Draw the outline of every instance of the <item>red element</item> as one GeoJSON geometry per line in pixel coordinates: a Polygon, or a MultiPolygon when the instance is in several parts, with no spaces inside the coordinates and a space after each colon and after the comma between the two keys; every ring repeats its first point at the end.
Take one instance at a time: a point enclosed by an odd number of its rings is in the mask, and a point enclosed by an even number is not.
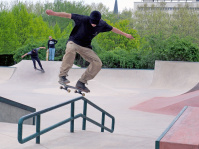
{"type": "Polygon", "coordinates": [[[167,133],[162,139],[160,142],[160,149],[198,149],[199,147],[199,139],[198,141],[199,135],[199,121],[198,117],[199,113],[199,108],[189,107],[188,107],[182,115],[167,133]]]}
{"type": "Polygon", "coordinates": [[[178,114],[183,108],[185,106],[199,107],[199,91],[194,91],[196,92],[192,92],[173,97],[156,97],[139,104],[135,106],[130,108],[130,109],[135,110],[147,112],[162,114],[170,115],[174,115],[174,116],[178,114]]]}

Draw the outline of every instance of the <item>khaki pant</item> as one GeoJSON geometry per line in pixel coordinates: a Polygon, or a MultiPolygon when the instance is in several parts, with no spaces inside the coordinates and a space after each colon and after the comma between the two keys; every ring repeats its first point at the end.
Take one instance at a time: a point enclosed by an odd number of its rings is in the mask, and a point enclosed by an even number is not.
{"type": "Polygon", "coordinates": [[[102,65],[102,63],[100,59],[95,53],[94,51],[88,48],[80,46],[71,41],[69,41],[66,46],[66,49],[65,54],[63,58],[59,76],[68,76],[68,72],[73,65],[76,56],[76,52],[80,54],[84,59],[90,63],[88,67],[84,73],[79,80],[80,81],[84,83],[87,83],[87,81],[93,79],[101,69],[102,65]]]}

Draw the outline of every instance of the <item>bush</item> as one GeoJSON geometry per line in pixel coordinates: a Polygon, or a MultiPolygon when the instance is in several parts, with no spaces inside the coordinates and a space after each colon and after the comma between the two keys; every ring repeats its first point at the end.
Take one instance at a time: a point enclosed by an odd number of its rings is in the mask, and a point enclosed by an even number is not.
{"type": "Polygon", "coordinates": [[[154,69],[155,61],[157,60],[178,61],[190,61],[195,62],[199,60],[199,47],[195,44],[193,43],[191,38],[188,37],[181,39],[178,36],[174,35],[165,40],[161,39],[161,35],[153,35],[153,36],[146,37],[148,38],[142,40],[143,44],[141,44],[142,46],[138,49],[133,49],[129,51],[125,50],[127,49],[116,48],[110,51],[106,51],[100,52],[99,56],[101,59],[103,63],[103,67],[108,68],[126,68],[147,69],[154,69]]]}
{"type": "Polygon", "coordinates": [[[116,48],[115,50],[109,51],[105,51],[104,53],[100,53],[99,56],[102,61],[103,65],[103,67],[108,68],[135,68],[139,66],[136,64],[136,60],[137,62],[139,58],[140,60],[140,56],[136,54],[134,50],[128,51],[125,50],[120,48],[116,48]]]}
{"type": "Polygon", "coordinates": [[[167,60],[172,61],[184,61],[197,62],[199,59],[199,47],[195,44],[192,42],[190,37],[188,37],[181,39],[177,36],[171,36],[167,41],[169,47],[165,50],[165,53],[167,60]]]}

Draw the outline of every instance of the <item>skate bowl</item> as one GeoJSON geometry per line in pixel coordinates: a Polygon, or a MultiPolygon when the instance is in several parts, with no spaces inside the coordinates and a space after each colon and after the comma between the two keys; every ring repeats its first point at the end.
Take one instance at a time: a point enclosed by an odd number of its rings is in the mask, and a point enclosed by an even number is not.
{"type": "MultiPolygon", "coordinates": [[[[94,79],[88,82],[88,88],[92,91],[85,97],[111,114],[115,117],[115,128],[114,133],[99,133],[99,129],[92,125],[88,124],[87,131],[81,131],[81,125],[82,121],[75,121],[75,133],[68,133],[70,129],[70,125],[65,125],[55,129],[42,137],[41,145],[35,144],[35,141],[28,142],[22,145],[17,142],[17,124],[0,123],[0,146],[6,149],[46,148],[53,149],[60,149],[64,148],[73,149],[81,149],[82,147],[90,149],[111,149],[109,148],[119,149],[123,148],[128,149],[155,149],[155,141],[168,126],[174,118],[179,109],[168,114],[168,111],[172,109],[168,107],[180,103],[180,99],[184,98],[183,106],[189,103],[192,107],[195,105],[188,102],[191,94],[187,94],[186,98],[181,96],[196,86],[198,82],[198,67],[199,63],[185,62],[174,62],[156,61],[154,70],[120,69],[102,69],[94,79]],[[166,110],[162,113],[131,108],[151,100],[151,99],[176,97],[180,96],[178,101],[169,100],[172,104],[166,103],[166,99],[161,103],[159,99],[158,104],[152,103],[146,108],[158,106],[166,110]],[[166,109],[163,104],[167,105],[166,109]],[[5,142],[9,140],[9,144],[5,142]]],[[[78,97],[80,94],[69,93],[59,89],[58,78],[61,62],[51,61],[41,61],[45,72],[35,71],[31,60],[24,60],[12,67],[16,68],[10,77],[1,79],[4,81],[0,85],[0,96],[10,99],[16,102],[31,106],[37,109],[37,111],[59,104],[78,97]]],[[[64,119],[66,115],[70,115],[70,107],[64,107],[43,116],[42,121],[41,128],[46,128],[48,126],[64,119]]],[[[71,85],[75,85],[77,81],[87,68],[80,68],[74,65],[67,78],[71,81],[71,85]]],[[[88,106],[89,117],[99,122],[101,121],[101,114],[88,106]]],[[[35,127],[27,125],[25,133],[32,133],[35,127]]],[[[75,104],[76,110],[75,112],[82,111],[82,103],[75,104]]],[[[196,97],[196,88],[192,95],[196,97]]],[[[105,124],[110,124],[106,120],[105,124]]]]}
{"type": "Polygon", "coordinates": [[[183,94],[184,93],[192,91],[198,90],[199,76],[199,63],[197,62],[179,62],[173,61],[175,62],[169,61],[156,61],[155,65],[155,69],[153,79],[151,86],[151,88],[167,89],[174,90],[181,90],[183,94]]]}
{"type": "Polygon", "coordinates": [[[172,96],[164,97],[155,97],[147,100],[131,107],[132,108],[129,109],[142,111],[155,113],[172,115],[176,116],[184,106],[188,106],[199,107],[199,101],[198,103],[199,93],[198,87],[199,73],[199,64],[197,61],[196,63],[192,62],[172,62],[156,61],[155,69],[152,83],[150,87],[152,89],[163,89],[179,91],[176,95],[174,93],[172,96]]]}

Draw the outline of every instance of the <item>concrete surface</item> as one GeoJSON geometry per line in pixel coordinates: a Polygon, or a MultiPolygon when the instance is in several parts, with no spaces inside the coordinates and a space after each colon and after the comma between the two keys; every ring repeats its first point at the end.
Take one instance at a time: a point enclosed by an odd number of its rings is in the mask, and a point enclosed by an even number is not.
{"type": "Polygon", "coordinates": [[[197,62],[172,62],[156,61],[154,75],[153,80],[151,86],[153,88],[157,88],[162,89],[160,88],[174,90],[178,90],[184,93],[190,90],[195,87],[198,83],[199,81],[199,63],[197,62]]]}
{"type": "MultiPolygon", "coordinates": [[[[41,145],[35,144],[35,139],[22,145],[17,142],[17,125],[14,124],[0,123],[0,143],[1,149],[27,149],[36,148],[41,149],[45,148],[52,149],[81,149],[79,148],[96,149],[154,149],[155,145],[155,141],[159,136],[171,122],[175,116],[139,111],[130,109],[131,107],[153,98],[156,97],[170,97],[180,95],[194,87],[194,84],[198,82],[197,74],[199,70],[199,63],[171,62],[166,62],[156,61],[156,70],[112,69],[102,69],[99,73],[93,80],[89,82],[88,86],[92,93],[86,94],[86,98],[90,100],[114,116],[116,120],[115,131],[111,134],[107,132],[101,133],[99,128],[89,123],[87,125],[87,131],[81,131],[82,119],[75,120],[75,133],[69,133],[69,124],[64,125],[48,133],[41,136],[41,145]],[[172,75],[166,77],[165,73],[169,73],[173,68],[172,75]],[[186,73],[187,68],[192,73],[186,73]],[[181,74],[177,72],[181,70],[181,74]],[[177,78],[181,75],[180,79],[177,78]]],[[[61,62],[42,61],[42,64],[45,70],[45,74],[33,69],[32,61],[23,61],[13,67],[17,68],[10,79],[0,84],[0,95],[9,99],[14,99],[18,102],[34,107],[38,110],[44,109],[74,98],[79,97],[79,94],[69,93],[59,89],[58,78],[59,70],[61,62]]],[[[42,116],[42,128],[45,128],[66,118],[70,115],[70,106],[66,106],[42,116]]],[[[84,68],[73,68],[69,73],[68,79],[71,81],[71,85],[75,85],[75,84],[85,70],[84,68]]],[[[101,113],[90,107],[88,107],[88,116],[100,122],[101,120],[101,113]]],[[[34,132],[35,130],[35,126],[24,126],[24,133],[25,136],[34,132]]],[[[78,113],[82,111],[82,102],[75,104],[76,107],[75,112],[78,113]]],[[[105,125],[110,126],[110,121],[106,119],[105,125]]]]}
{"type": "Polygon", "coordinates": [[[199,135],[199,119],[198,121],[199,108],[193,107],[188,107],[180,117],[166,134],[161,140],[160,143],[160,149],[198,149],[199,147],[199,143],[198,139],[199,135]]]}
{"type": "MultiPolygon", "coordinates": [[[[22,116],[32,113],[32,112],[26,110],[13,106],[10,105],[5,103],[0,102],[0,122],[13,123],[18,124],[18,121],[22,116]]],[[[24,124],[28,124],[33,125],[33,119],[29,119],[25,121],[24,120],[24,124]]]]}
{"type": "Polygon", "coordinates": [[[185,106],[199,107],[199,91],[193,91],[195,92],[191,92],[184,94],[180,95],[171,97],[155,97],[151,99],[139,104],[132,107],[131,108],[132,110],[136,110],[153,113],[163,114],[176,116],[185,106]]]}
{"type": "Polygon", "coordinates": [[[4,82],[10,79],[13,74],[15,70],[15,67],[6,67],[0,66],[0,75],[1,73],[0,78],[0,83],[4,82]]]}

